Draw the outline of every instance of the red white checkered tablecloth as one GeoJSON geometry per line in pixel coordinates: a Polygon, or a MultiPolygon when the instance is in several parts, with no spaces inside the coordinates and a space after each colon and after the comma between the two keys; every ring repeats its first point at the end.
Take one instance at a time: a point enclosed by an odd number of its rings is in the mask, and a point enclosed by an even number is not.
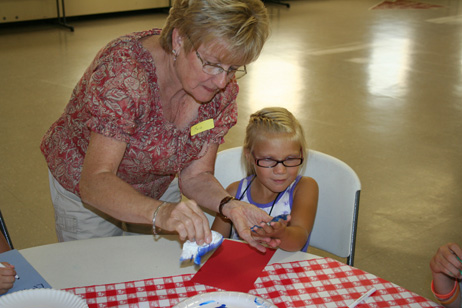
{"type": "MultiPolygon", "coordinates": [[[[285,263],[278,263],[266,266],[250,293],[272,301],[278,308],[305,307],[312,305],[319,307],[346,307],[368,290],[374,286],[377,290],[370,298],[359,307],[440,307],[438,304],[378,277],[329,258],[319,258],[310,260],[285,263]]],[[[145,307],[171,307],[183,300],[198,294],[223,290],[199,284],[193,284],[190,280],[195,274],[182,275],[103,285],[64,289],[78,295],[85,299],[90,308],[100,308],[124,306],[132,308],[145,307]]]]}

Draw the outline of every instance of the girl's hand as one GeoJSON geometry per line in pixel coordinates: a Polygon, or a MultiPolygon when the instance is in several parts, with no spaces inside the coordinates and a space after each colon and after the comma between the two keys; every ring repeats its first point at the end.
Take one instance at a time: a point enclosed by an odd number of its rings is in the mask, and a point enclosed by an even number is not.
{"type": "Polygon", "coordinates": [[[453,243],[448,243],[448,244],[441,246],[431,260],[430,265],[431,270],[434,275],[445,275],[457,279],[462,279],[462,260],[462,250],[457,244],[453,243]]]}
{"type": "Polygon", "coordinates": [[[192,200],[186,200],[177,204],[169,203],[160,209],[157,215],[156,222],[156,226],[166,231],[178,233],[181,240],[183,241],[187,239],[191,241],[195,241],[199,245],[212,242],[212,235],[210,229],[208,220],[196,202],[192,200]]]}
{"type": "Polygon", "coordinates": [[[287,220],[281,219],[277,221],[272,221],[268,223],[263,222],[258,225],[252,227],[252,236],[258,240],[258,238],[266,238],[268,237],[272,239],[271,242],[267,242],[268,245],[273,248],[277,248],[280,244],[282,239],[284,236],[288,224],[291,219],[291,215],[287,215],[287,220]]]}
{"type": "Polygon", "coordinates": [[[3,262],[1,263],[7,267],[0,267],[0,294],[3,294],[13,287],[15,280],[16,271],[14,270],[14,266],[10,265],[9,263],[3,262]]]}

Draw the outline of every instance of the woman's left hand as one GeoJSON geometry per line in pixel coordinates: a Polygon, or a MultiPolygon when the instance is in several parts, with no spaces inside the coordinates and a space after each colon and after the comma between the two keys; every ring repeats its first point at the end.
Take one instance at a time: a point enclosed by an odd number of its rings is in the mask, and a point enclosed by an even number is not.
{"type": "Polygon", "coordinates": [[[234,200],[227,203],[223,210],[224,214],[233,222],[234,227],[241,238],[253,247],[262,252],[266,251],[265,247],[260,244],[264,243],[272,247],[277,244],[274,240],[269,237],[262,236],[257,239],[252,236],[251,228],[256,225],[268,222],[272,219],[266,212],[251,204],[242,201],[234,200]]]}

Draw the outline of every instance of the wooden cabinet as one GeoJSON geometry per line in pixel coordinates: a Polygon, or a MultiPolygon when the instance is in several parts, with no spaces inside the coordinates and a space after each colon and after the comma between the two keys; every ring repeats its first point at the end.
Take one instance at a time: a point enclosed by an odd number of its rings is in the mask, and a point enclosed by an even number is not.
{"type": "MultiPolygon", "coordinates": [[[[67,17],[97,14],[129,11],[147,9],[169,7],[169,0],[65,0],[65,12],[67,17]]],[[[7,23],[12,22],[44,19],[57,18],[57,0],[0,0],[0,23],[7,23]]]]}

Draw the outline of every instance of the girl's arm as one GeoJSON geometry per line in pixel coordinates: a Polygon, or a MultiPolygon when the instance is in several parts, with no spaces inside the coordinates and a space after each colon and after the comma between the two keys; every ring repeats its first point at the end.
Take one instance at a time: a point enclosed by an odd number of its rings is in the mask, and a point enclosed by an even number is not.
{"type": "Polygon", "coordinates": [[[259,225],[263,228],[256,230],[255,234],[258,236],[268,236],[275,239],[279,242],[278,248],[288,251],[297,251],[301,250],[307,241],[313,227],[317,209],[318,195],[318,187],[317,183],[313,178],[307,177],[302,177],[297,185],[295,189],[292,210],[288,221],[272,222],[270,227],[264,224],[259,225]]]}
{"type": "Polygon", "coordinates": [[[301,250],[307,241],[313,227],[317,209],[318,193],[319,192],[317,183],[313,178],[307,177],[302,177],[296,187],[294,193],[294,200],[291,213],[291,219],[288,224],[288,225],[279,237],[281,241],[279,248],[289,251],[297,251],[301,250]]]}

